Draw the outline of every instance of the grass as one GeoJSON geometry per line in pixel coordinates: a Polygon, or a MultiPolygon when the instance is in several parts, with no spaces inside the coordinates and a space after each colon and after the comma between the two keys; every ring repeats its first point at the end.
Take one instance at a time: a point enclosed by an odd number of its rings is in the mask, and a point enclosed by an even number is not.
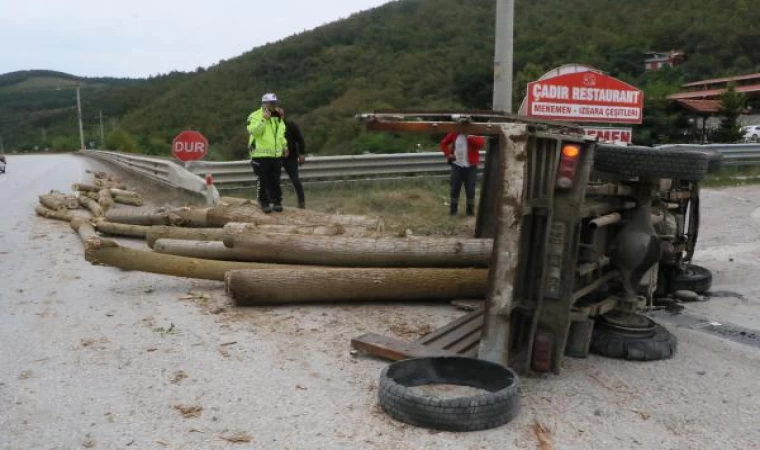
{"type": "MultiPolygon", "coordinates": [[[[448,179],[431,179],[411,178],[407,180],[347,182],[305,185],[307,208],[328,213],[380,216],[384,218],[387,230],[401,235],[410,229],[414,235],[469,236],[474,235],[475,219],[464,217],[464,191],[460,200],[460,215],[456,217],[449,216],[448,179]]],[[[284,204],[288,206],[295,206],[297,202],[293,190],[286,182],[283,186],[284,204]]],[[[221,195],[251,198],[256,194],[251,190],[226,192],[221,195]]]]}
{"type": "Polygon", "coordinates": [[[748,167],[726,167],[716,174],[709,176],[701,183],[703,187],[733,187],[760,183],[760,166],[750,166],[748,167]]]}

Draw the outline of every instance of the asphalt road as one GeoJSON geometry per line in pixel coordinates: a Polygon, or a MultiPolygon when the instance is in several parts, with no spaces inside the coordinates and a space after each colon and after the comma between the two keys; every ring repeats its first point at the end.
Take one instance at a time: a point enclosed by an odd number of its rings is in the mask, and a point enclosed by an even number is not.
{"type": "MultiPolygon", "coordinates": [[[[385,362],[350,356],[349,339],[370,330],[409,339],[431,327],[439,327],[461,313],[444,306],[417,305],[312,306],[237,310],[230,307],[220,283],[190,281],[92,266],[84,261],[80,242],[66,224],[34,217],[35,196],[51,189],[68,190],[71,183],[90,179],[83,171],[95,163],[73,156],[10,156],[8,173],[0,176],[0,277],[0,449],[24,450],[93,448],[98,449],[396,449],[540,449],[532,427],[537,420],[548,428],[555,450],[664,449],[760,449],[760,350],[701,330],[665,323],[680,339],[679,353],[673,360],[638,364],[593,357],[583,360],[567,359],[561,375],[523,379],[523,411],[513,423],[496,430],[467,434],[435,433],[396,423],[380,412],[375,402],[377,378],[385,362]]],[[[738,294],[688,306],[690,315],[760,330],[760,288],[755,281],[760,263],[760,186],[705,191],[702,243],[696,259],[715,271],[716,289],[738,294]]]]}

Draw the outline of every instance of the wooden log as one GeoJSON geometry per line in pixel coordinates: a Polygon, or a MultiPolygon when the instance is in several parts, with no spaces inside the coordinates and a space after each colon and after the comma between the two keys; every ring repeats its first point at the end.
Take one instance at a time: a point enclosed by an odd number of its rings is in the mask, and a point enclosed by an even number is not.
{"type": "Polygon", "coordinates": [[[42,217],[69,222],[75,217],[66,210],[59,210],[55,211],[45,207],[41,205],[37,205],[35,209],[36,214],[42,217]]]}
{"type": "Polygon", "coordinates": [[[93,217],[102,217],[104,214],[103,210],[97,201],[85,195],[79,195],[78,199],[81,205],[86,208],[92,213],[93,217]]]}
{"type": "Polygon", "coordinates": [[[113,202],[117,203],[134,206],[143,206],[143,202],[142,198],[129,196],[113,195],[113,202]]]}
{"type": "Polygon", "coordinates": [[[126,185],[123,184],[119,182],[114,182],[107,180],[99,179],[95,179],[93,184],[100,189],[105,188],[127,189],[126,185]]]}
{"type": "Polygon", "coordinates": [[[67,209],[65,195],[52,192],[48,194],[39,195],[39,201],[41,205],[47,208],[55,211],[67,209]]]}
{"type": "Polygon", "coordinates": [[[91,240],[98,240],[100,239],[96,232],[94,227],[88,219],[80,217],[76,217],[71,220],[70,225],[75,232],[77,232],[83,242],[86,243],[91,240]]]}
{"type": "Polygon", "coordinates": [[[67,209],[72,209],[70,210],[78,209],[80,206],[77,197],[74,195],[65,195],[64,199],[65,203],[67,209]]]}
{"type": "Polygon", "coordinates": [[[110,222],[115,223],[146,226],[159,225],[181,224],[180,218],[165,212],[138,212],[117,208],[110,211],[106,214],[106,220],[110,222]]]}
{"type": "Polygon", "coordinates": [[[147,272],[178,277],[220,281],[224,281],[224,274],[230,271],[243,269],[256,270],[282,268],[282,266],[248,263],[204,260],[156,253],[122,247],[113,241],[97,238],[85,240],[85,259],[95,265],[105,265],[117,267],[123,270],[147,272]]]}
{"type": "MultiPolygon", "coordinates": [[[[229,223],[224,226],[224,231],[230,237],[241,234],[250,233],[265,233],[288,234],[320,235],[327,236],[334,236],[344,234],[346,230],[345,227],[338,225],[331,225],[323,226],[319,225],[309,226],[285,225],[259,225],[248,223],[229,223]]],[[[363,232],[367,230],[359,228],[363,232]]]]}
{"type": "Polygon", "coordinates": [[[174,209],[169,212],[174,221],[172,224],[195,228],[221,228],[221,226],[217,227],[209,223],[208,217],[209,208],[194,208],[186,207],[184,208],[174,209]]]}
{"type": "Polygon", "coordinates": [[[114,200],[112,197],[110,190],[106,189],[101,189],[98,193],[98,203],[101,207],[105,214],[109,210],[114,206],[114,200]]]}
{"type": "Polygon", "coordinates": [[[411,239],[386,237],[365,238],[266,234],[249,234],[235,235],[231,240],[232,247],[247,252],[251,261],[277,263],[351,267],[486,267],[492,254],[493,240],[483,239],[436,238],[423,237],[411,239]]]}
{"type": "Polygon", "coordinates": [[[165,254],[211,260],[226,261],[253,262],[247,254],[239,250],[226,247],[223,242],[213,241],[179,240],[175,239],[159,239],[154,242],[152,247],[155,252],[165,254]]]}
{"type": "Polygon", "coordinates": [[[148,228],[146,236],[148,247],[154,248],[155,242],[160,239],[172,239],[198,241],[222,241],[225,231],[221,228],[188,228],[165,226],[153,226],[148,228]]]}
{"type": "Polygon", "coordinates": [[[72,185],[72,190],[76,191],[85,192],[97,192],[101,190],[102,188],[94,185],[79,183],[72,185]]]}
{"type": "Polygon", "coordinates": [[[95,226],[98,232],[109,235],[118,236],[145,238],[152,227],[148,226],[130,225],[110,222],[103,220],[96,223],[95,226]]]}
{"type": "Polygon", "coordinates": [[[265,214],[257,207],[253,206],[244,207],[222,207],[212,208],[207,211],[207,222],[209,227],[222,227],[228,223],[252,223],[258,225],[291,225],[304,226],[327,225],[339,225],[351,227],[361,227],[375,231],[383,231],[385,222],[379,217],[318,214],[305,214],[296,209],[286,211],[281,213],[265,214]]]}
{"type": "Polygon", "coordinates": [[[249,306],[269,304],[283,304],[317,302],[403,301],[424,301],[439,300],[450,301],[457,298],[477,298],[485,295],[488,273],[487,269],[359,269],[337,268],[290,268],[261,271],[237,270],[228,272],[225,279],[226,290],[237,306],[249,306]]]}
{"type": "Polygon", "coordinates": [[[115,196],[116,195],[124,197],[128,197],[141,198],[140,194],[134,191],[112,188],[108,190],[110,190],[111,194],[115,196]]]}

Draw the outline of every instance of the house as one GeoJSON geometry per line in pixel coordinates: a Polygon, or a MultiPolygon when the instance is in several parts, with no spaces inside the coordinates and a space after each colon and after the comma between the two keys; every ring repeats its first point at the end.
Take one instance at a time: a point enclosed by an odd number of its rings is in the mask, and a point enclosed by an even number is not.
{"type": "Polygon", "coordinates": [[[644,54],[645,58],[645,70],[650,71],[656,71],[661,69],[664,67],[674,67],[683,63],[686,59],[686,54],[682,51],[677,51],[673,50],[669,52],[661,52],[651,51],[644,54]]]}

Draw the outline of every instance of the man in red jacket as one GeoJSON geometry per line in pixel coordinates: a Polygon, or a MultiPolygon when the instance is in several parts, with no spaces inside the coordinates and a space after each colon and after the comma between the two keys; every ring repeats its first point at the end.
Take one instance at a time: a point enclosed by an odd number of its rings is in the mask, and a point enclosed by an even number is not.
{"type": "Polygon", "coordinates": [[[458,212],[458,205],[462,184],[464,184],[466,196],[466,216],[474,216],[475,210],[475,198],[477,178],[477,169],[480,162],[480,152],[485,144],[485,138],[477,136],[470,136],[463,134],[451,133],[444,138],[440,145],[442,151],[452,167],[450,187],[450,214],[455,217],[458,212]]]}

